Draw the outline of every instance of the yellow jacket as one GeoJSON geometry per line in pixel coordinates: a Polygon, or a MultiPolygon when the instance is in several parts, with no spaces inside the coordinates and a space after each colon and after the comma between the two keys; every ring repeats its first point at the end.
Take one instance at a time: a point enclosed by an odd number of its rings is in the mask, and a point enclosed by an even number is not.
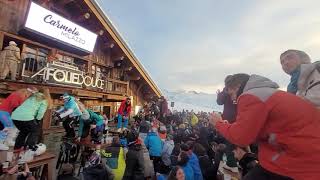
{"type": "Polygon", "coordinates": [[[197,116],[194,114],[192,114],[191,118],[191,122],[192,126],[196,125],[198,122],[199,121],[197,116]]]}

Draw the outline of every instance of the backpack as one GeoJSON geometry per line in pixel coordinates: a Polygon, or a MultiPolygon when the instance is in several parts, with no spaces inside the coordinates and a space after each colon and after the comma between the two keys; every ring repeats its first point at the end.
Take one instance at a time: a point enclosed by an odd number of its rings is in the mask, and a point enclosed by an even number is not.
{"type": "Polygon", "coordinates": [[[300,76],[298,82],[298,90],[297,95],[307,100],[316,106],[316,107],[320,108],[320,61],[309,64],[303,64],[301,65],[301,69],[300,76]]]}

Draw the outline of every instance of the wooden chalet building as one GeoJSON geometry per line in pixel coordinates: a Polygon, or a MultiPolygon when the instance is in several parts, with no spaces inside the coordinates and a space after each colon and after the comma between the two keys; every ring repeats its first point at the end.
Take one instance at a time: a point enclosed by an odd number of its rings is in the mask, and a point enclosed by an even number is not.
{"type": "Polygon", "coordinates": [[[58,98],[66,92],[76,96],[88,107],[111,117],[115,115],[121,101],[126,97],[131,97],[133,104],[133,113],[147,101],[155,97],[161,96],[161,92],[126,43],[121,37],[107,17],[93,0],[0,0],[0,50],[4,49],[11,41],[15,41],[21,52],[21,61],[17,81],[2,80],[0,84],[0,96],[2,100],[10,93],[18,89],[32,86],[49,88],[54,102],[54,108],[47,111],[43,123],[44,134],[48,136],[51,132],[62,133],[64,129],[51,122],[51,115],[54,109],[62,105],[62,101],[58,98]]]}

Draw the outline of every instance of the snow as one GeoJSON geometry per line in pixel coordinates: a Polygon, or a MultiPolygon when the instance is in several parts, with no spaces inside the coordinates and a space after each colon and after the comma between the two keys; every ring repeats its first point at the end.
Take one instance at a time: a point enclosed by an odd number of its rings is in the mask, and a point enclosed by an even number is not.
{"type": "Polygon", "coordinates": [[[200,92],[192,91],[185,91],[181,90],[177,91],[173,91],[163,90],[163,92],[169,103],[169,107],[173,101],[176,105],[172,108],[170,107],[171,110],[179,110],[177,111],[187,110],[191,111],[192,110],[196,112],[203,111],[205,112],[220,111],[222,110],[222,106],[218,106],[216,102],[216,99],[217,95],[215,94],[209,94],[200,92]]]}

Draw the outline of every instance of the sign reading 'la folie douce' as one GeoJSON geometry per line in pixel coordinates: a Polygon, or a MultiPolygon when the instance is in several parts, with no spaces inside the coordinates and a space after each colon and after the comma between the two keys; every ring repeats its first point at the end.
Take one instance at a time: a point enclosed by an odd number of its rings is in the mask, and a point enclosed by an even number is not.
{"type": "Polygon", "coordinates": [[[67,85],[71,86],[80,87],[84,86],[89,87],[101,89],[105,89],[106,87],[106,81],[99,78],[86,75],[85,73],[81,71],[76,68],[65,68],[66,64],[65,65],[58,62],[53,62],[52,64],[48,62],[47,66],[30,76],[25,74],[23,70],[22,73],[22,77],[27,77],[33,79],[36,77],[42,77],[42,80],[49,83],[53,84],[62,85],[67,85]]]}
{"type": "Polygon", "coordinates": [[[26,28],[31,30],[45,35],[58,40],[64,43],[70,44],[78,48],[91,52],[93,51],[97,37],[97,35],[82,27],[66,19],[61,16],[42,7],[33,2],[32,2],[29,10],[25,26],[26,28]]]}

